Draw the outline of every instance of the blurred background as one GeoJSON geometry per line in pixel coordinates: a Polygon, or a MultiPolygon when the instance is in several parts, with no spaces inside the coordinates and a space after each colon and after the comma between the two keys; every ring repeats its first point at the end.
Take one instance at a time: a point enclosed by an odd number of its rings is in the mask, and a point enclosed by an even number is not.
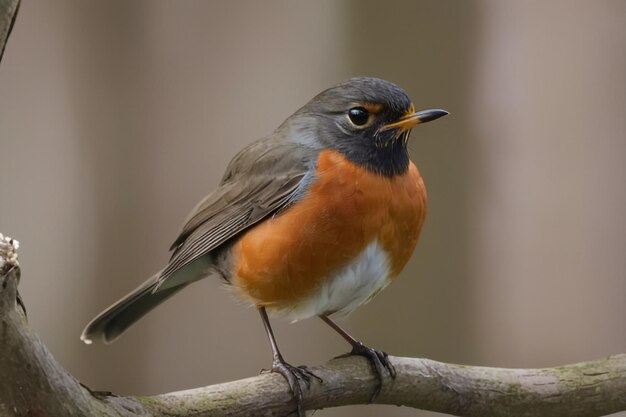
{"type": "MultiPolygon", "coordinates": [[[[167,250],[189,210],[217,184],[230,158],[244,145],[270,132],[318,92],[346,78],[364,74],[388,79],[406,88],[418,109],[442,107],[452,115],[414,130],[410,150],[427,183],[430,198],[429,215],[418,248],[402,276],[380,296],[341,323],[365,343],[391,353],[465,364],[510,367],[543,367],[597,358],[626,350],[626,1],[315,1],[24,1],[0,68],[0,231],[21,241],[22,290],[31,323],[58,360],[87,386],[123,394],[151,394],[195,387],[247,377],[270,365],[270,350],[257,312],[231,299],[215,278],[197,283],[150,314],[114,344],[85,346],[78,339],[84,325],[96,314],[160,268],[168,258],[167,250]]],[[[318,319],[296,323],[274,321],[279,346],[290,363],[316,365],[347,350],[347,345],[318,319]]],[[[318,416],[435,416],[418,410],[379,406],[360,406],[320,411],[318,416]]]]}

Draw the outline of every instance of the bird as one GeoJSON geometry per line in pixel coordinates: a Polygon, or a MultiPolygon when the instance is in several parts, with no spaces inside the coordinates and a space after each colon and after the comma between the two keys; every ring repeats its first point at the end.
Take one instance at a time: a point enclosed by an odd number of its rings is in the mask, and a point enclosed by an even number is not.
{"type": "Polygon", "coordinates": [[[97,338],[110,343],[148,312],[187,286],[210,275],[218,275],[242,299],[258,309],[272,350],[272,371],[281,374],[289,385],[299,416],[303,416],[303,390],[319,377],[307,368],[294,366],[285,361],[279,349],[268,316],[283,316],[295,321],[317,316],[343,337],[352,347],[350,354],[365,356],[371,364],[379,382],[371,396],[372,402],[380,392],[385,374],[395,379],[396,372],[386,353],[367,346],[353,337],[335,322],[335,317],[345,316],[374,297],[398,276],[411,257],[426,217],[427,193],[421,174],[410,159],[408,149],[409,136],[413,127],[446,116],[448,112],[441,109],[418,111],[405,91],[394,83],[374,77],[356,77],[344,81],[321,92],[290,116],[271,134],[249,144],[231,160],[217,188],[198,203],[189,215],[170,249],[171,257],[165,267],[137,288],[95,317],[84,329],[80,339],[89,344],[97,338]]]}

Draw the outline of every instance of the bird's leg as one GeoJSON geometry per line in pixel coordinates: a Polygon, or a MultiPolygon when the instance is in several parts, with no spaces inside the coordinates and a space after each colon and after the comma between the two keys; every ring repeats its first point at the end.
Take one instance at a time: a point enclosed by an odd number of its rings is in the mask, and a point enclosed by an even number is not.
{"type": "Polygon", "coordinates": [[[378,384],[370,399],[370,403],[374,401],[380,393],[382,386],[383,376],[386,370],[392,379],[396,377],[396,370],[389,360],[387,353],[369,347],[354,338],[336,323],[323,314],[320,318],[344,338],[352,347],[352,351],[347,354],[339,356],[344,357],[350,355],[358,355],[366,357],[371,363],[378,378],[378,384]]]}
{"type": "Polygon", "coordinates": [[[297,367],[289,364],[284,360],[277,346],[265,307],[258,307],[272,350],[273,356],[272,369],[268,372],[275,372],[281,374],[287,381],[297,403],[297,411],[299,417],[304,417],[302,388],[299,381],[303,381],[309,389],[311,382],[311,378],[318,380],[321,384],[322,379],[310,371],[304,366],[297,367]]]}

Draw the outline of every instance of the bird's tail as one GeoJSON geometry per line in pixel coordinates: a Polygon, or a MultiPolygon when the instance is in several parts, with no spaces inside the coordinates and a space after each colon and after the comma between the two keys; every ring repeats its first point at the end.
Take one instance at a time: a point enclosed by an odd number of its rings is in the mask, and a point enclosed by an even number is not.
{"type": "Polygon", "coordinates": [[[113,341],[119,336],[130,326],[158,305],[185,287],[188,283],[172,287],[156,289],[158,285],[157,279],[160,274],[156,274],[130,293],[102,312],[87,325],[81,336],[81,340],[88,344],[92,343],[93,339],[102,338],[107,344],[113,341]]]}

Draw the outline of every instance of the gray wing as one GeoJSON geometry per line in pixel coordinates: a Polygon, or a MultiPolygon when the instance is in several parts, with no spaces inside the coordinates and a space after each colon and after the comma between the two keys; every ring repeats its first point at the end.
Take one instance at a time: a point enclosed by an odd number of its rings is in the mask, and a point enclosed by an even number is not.
{"type": "Polygon", "coordinates": [[[301,191],[307,181],[303,181],[315,161],[316,151],[302,145],[273,138],[258,140],[242,150],[230,163],[218,189],[208,196],[197,205],[188,217],[178,237],[171,247],[173,251],[170,261],[159,277],[158,288],[179,269],[217,248],[247,228],[287,206],[301,191]]]}

